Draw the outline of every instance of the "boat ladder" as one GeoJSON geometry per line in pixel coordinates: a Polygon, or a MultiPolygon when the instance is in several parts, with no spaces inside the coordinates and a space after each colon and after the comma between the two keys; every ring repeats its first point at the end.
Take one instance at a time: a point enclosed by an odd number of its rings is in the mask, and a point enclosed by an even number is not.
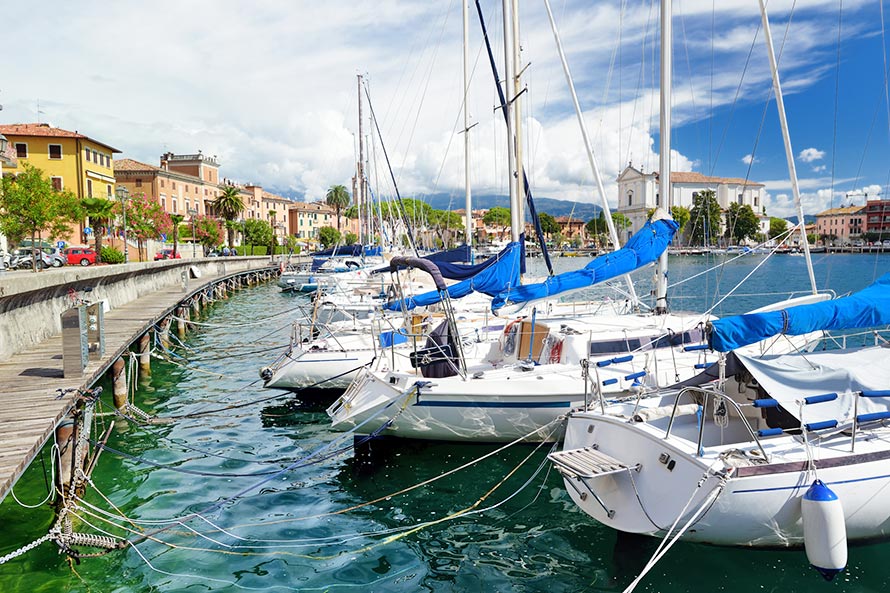
{"type": "Polygon", "coordinates": [[[597,445],[593,446],[551,453],[548,457],[560,473],[578,494],[582,500],[586,500],[588,492],[582,492],[575,486],[574,481],[580,481],[611,519],[614,515],[614,510],[609,509],[602,500],[593,490],[588,482],[590,479],[624,472],[633,469],[639,471],[641,464],[629,465],[598,450],[597,445]]]}

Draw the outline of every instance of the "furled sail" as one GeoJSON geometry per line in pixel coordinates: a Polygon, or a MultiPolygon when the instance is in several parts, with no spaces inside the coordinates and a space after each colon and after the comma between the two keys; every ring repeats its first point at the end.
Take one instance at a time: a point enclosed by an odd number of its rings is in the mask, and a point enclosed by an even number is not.
{"type": "Polygon", "coordinates": [[[493,312],[510,305],[526,305],[530,303],[551,298],[588,287],[628,273],[655,261],[670,243],[679,227],[677,223],[661,211],[657,211],[652,220],[648,221],[643,228],[631,237],[623,248],[595,258],[583,268],[549,277],[544,282],[526,285],[514,285],[501,292],[493,299],[491,308],[493,312]]]}
{"type": "Polygon", "coordinates": [[[841,330],[882,326],[890,324],[890,272],[866,288],[848,296],[824,302],[787,308],[781,310],[728,317],[710,322],[708,339],[711,348],[717,351],[726,352],[779,335],[799,335],[822,330],[841,330]]]}
{"type": "MultiPolygon", "coordinates": [[[[476,266],[461,266],[457,264],[437,263],[442,276],[451,279],[464,279],[448,287],[447,291],[450,298],[460,298],[474,292],[479,292],[492,296],[509,287],[519,283],[521,255],[521,246],[519,242],[511,242],[496,256],[476,266]]],[[[424,306],[440,302],[441,296],[437,290],[418,295],[396,300],[387,304],[384,308],[391,310],[402,310],[403,307],[409,310],[419,306],[424,306]]]]}

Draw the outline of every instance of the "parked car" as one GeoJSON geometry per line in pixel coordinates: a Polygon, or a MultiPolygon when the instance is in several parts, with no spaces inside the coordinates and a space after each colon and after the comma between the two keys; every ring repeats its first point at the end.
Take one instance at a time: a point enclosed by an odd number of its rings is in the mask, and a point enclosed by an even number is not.
{"type": "Polygon", "coordinates": [[[71,247],[64,250],[64,254],[68,265],[78,265],[85,266],[95,264],[97,255],[94,249],[84,247],[71,247]]]}
{"type": "Polygon", "coordinates": [[[52,267],[61,267],[67,264],[67,259],[65,255],[62,250],[56,247],[54,247],[44,251],[49,256],[52,267]]]}
{"type": "Polygon", "coordinates": [[[155,261],[161,260],[172,259],[180,259],[182,255],[178,252],[176,252],[172,249],[163,249],[156,254],[154,258],[155,261]]]}
{"type": "Polygon", "coordinates": [[[890,239],[884,239],[881,244],[884,249],[886,249],[890,248],[890,239]]]}
{"type": "MultiPolygon", "coordinates": [[[[33,259],[32,248],[18,248],[12,255],[10,263],[10,268],[15,269],[31,269],[33,264],[33,259]]],[[[36,263],[38,267],[44,269],[53,265],[53,258],[47,253],[42,250],[38,250],[38,254],[36,263]]]]}
{"type": "Polygon", "coordinates": [[[857,239],[852,242],[852,246],[855,247],[863,247],[865,246],[865,242],[861,239],[857,239]]]}

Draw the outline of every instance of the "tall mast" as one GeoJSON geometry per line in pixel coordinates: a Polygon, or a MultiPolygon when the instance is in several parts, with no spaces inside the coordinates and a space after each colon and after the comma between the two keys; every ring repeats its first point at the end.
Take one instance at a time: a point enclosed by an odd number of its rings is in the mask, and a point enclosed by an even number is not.
{"type": "Polygon", "coordinates": [[[514,80],[514,74],[513,53],[511,49],[512,31],[510,10],[511,0],[503,0],[502,4],[504,35],[504,50],[505,72],[504,82],[506,98],[504,106],[506,110],[507,144],[509,187],[511,214],[511,241],[519,242],[522,222],[517,189],[517,181],[519,177],[517,166],[515,137],[513,128],[515,127],[513,98],[510,93],[511,84],[514,80]]]}
{"type": "Polygon", "coordinates": [[[524,217],[526,195],[525,194],[523,158],[522,131],[523,127],[521,101],[521,76],[523,70],[520,55],[519,0],[512,0],[511,13],[512,18],[513,79],[513,98],[514,136],[516,159],[516,173],[515,177],[517,200],[517,206],[520,228],[519,233],[524,233],[525,215],[524,217]]]}
{"type": "Polygon", "coordinates": [[[469,13],[468,0],[462,0],[463,36],[463,84],[464,150],[465,178],[465,241],[470,251],[469,255],[470,263],[474,262],[472,247],[472,208],[470,174],[470,149],[468,103],[469,65],[469,54],[468,50],[469,38],[469,13]]]}
{"type": "MultiPolygon", "coordinates": [[[[666,211],[670,214],[672,198],[670,153],[671,147],[671,93],[672,71],[672,0],[662,0],[661,8],[660,87],[660,112],[659,133],[660,137],[659,174],[659,192],[666,211]]],[[[667,313],[667,287],[668,255],[666,249],[659,257],[656,275],[656,294],[655,313],[660,314],[667,313]]]]}
{"type": "MultiPolygon", "coordinates": [[[[587,129],[579,103],[573,81],[563,49],[560,38],[552,12],[549,0],[544,0],[558,52],[569,88],[588,158],[596,184],[609,233],[615,250],[619,249],[620,241],[614,224],[597,161],[593,152],[587,129]]],[[[632,300],[636,303],[638,299],[629,273],[625,278],[632,300]]]]}
{"type": "Polygon", "coordinates": [[[774,91],[783,137],[794,201],[797,208],[802,242],[810,281],[813,294],[817,294],[817,287],[806,233],[803,208],[800,196],[798,180],[794,158],[786,116],[782,91],[766,7],[763,0],[759,0],[764,32],[772,75],[774,91]]]}
{"type": "Polygon", "coordinates": [[[362,108],[362,75],[358,73],[357,78],[359,132],[358,137],[359,156],[357,166],[357,172],[358,182],[357,193],[354,198],[359,219],[359,243],[365,245],[365,237],[362,211],[364,206],[364,200],[366,192],[364,170],[364,144],[362,108]]]}

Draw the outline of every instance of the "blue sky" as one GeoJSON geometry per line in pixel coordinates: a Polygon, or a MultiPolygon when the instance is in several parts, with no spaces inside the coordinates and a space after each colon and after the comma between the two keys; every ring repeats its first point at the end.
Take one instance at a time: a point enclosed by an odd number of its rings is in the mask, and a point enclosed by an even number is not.
{"type": "MultiPolygon", "coordinates": [[[[395,0],[322,2],[207,0],[108,3],[86,0],[79,2],[14,3],[4,9],[7,48],[17,48],[16,58],[3,61],[0,120],[6,123],[36,121],[39,100],[42,121],[80,131],[124,150],[123,156],[154,163],[164,151],[219,154],[225,177],[288,190],[316,200],[331,183],[348,184],[354,167],[357,124],[355,75],[366,73],[385,140],[403,195],[452,192],[459,203],[463,185],[462,135],[458,134],[461,104],[460,1],[395,0]]],[[[798,0],[781,64],[793,145],[808,214],[845,201],[845,193],[867,190],[874,196],[888,181],[888,127],[880,5],[862,0],[845,0],[837,71],[838,0],[798,0]],[[835,78],[839,73],[837,150],[833,153],[835,78]]],[[[760,19],[756,0],[675,0],[674,161],[677,169],[742,178],[749,172],[745,158],[755,152],[749,178],[767,183],[769,214],[792,215],[787,169],[774,105],[770,105],[759,140],[757,135],[770,83],[764,40],[758,35],[743,81],[742,74],[760,19]]],[[[551,0],[612,203],[616,177],[628,160],[650,169],[657,164],[657,1],[551,0]]],[[[541,1],[522,2],[522,46],[528,92],[524,98],[526,167],[537,196],[598,201],[541,1]]],[[[471,58],[475,68],[470,95],[473,188],[484,194],[506,191],[502,119],[494,110],[493,84],[481,50],[478,21],[471,18],[471,58]]],[[[771,0],[773,36],[781,43],[793,0],[771,0]]],[[[500,61],[500,2],[482,1],[500,61]]],[[[381,164],[372,167],[373,182],[382,194],[390,190],[381,164]]]]}

